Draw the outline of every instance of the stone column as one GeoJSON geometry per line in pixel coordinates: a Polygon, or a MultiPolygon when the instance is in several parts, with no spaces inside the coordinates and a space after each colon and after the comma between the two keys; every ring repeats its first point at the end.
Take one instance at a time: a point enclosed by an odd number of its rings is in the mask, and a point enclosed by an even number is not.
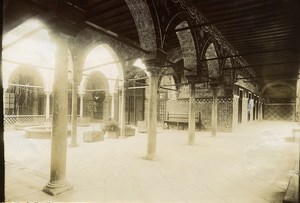
{"type": "Polygon", "coordinates": [[[119,88],[116,93],[114,95],[114,101],[115,99],[114,104],[114,117],[116,121],[119,121],[119,105],[120,107],[119,102],[119,88]]]}
{"type": "Polygon", "coordinates": [[[148,120],[147,129],[148,136],[147,149],[147,153],[145,157],[145,159],[153,160],[155,158],[156,152],[156,138],[157,118],[157,93],[158,75],[158,71],[154,65],[150,64],[147,69],[149,72],[149,94],[148,107],[147,122],[148,120]]]}
{"type": "Polygon", "coordinates": [[[68,44],[69,38],[65,35],[58,33],[54,35],[57,46],[56,53],[55,74],[53,90],[53,110],[52,129],[51,152],[51,167],[50,180],[48,184],[44,187],[43,191],[51,195],[56,195],[71,189],[71,186],[67,183],[66,178],[66,166],[67,144],[67,133],[68,111],[68,69],[68,44]]]}
{"type": "Polygon", "coordinates": [[[109,116],[113,119],[111,120],[115,120],[115,94],[113,93],[111,93],[111,116],[109,116]]]}
{"type": "Polygon", "coordinates": [[[120,115],[121,113],[120,118],[120,136],[123,138],[125,138],[125,115],[126,99],[126,82],[124,82],[122,89],[121,98],[121,102],[120,115]]]}
{"type": "Polygon", "coordinates": [[[80,94],[80,118],[83,118],[83,102],[84,94],[80,94]]]}
{"type": "Polygon", "coordinates": [[[262,113],[263,103],[261,98],[260,96],[258,107],[258,117],[259,121],[262,121],[262,113]]]}
{"type": "Polygon", "coordinates": [[[232,122],[232,128],[233,130],[237,127],[238,123],[238,110],[239,96],[237,95],[233,95],[233,107],[232,122]]]}
{"type": "Polygon", "coordinates": [[[38,93],[36,89],[33,93],[33,110],[32,115],[38,115],[38,93]]]}
{"type": "Polygon", "coordinates": [[[74,80],[72,86],[72,110],[71,127],[72,125],[71,134],[71,144],[68,146],[73,147],[78,147],[79,145],[77,143],[77,104],[78,86],[78,82],[74,80]]]}
{"type": "Polygon", "coordinates": [[[188,140],[188,144],[193,145],[195,141],[195,111],[196,107],[195,90],[195,84],[193,81],[190,85],[190,89],[189,106],[189,115],[188,132],[189,137],[188,140]]]}
{"type": "Polygon", "coordinates": [[[214,84],[215,85],[211,85],[212,93],[212,113],[211,130],[211,134],[212,136],[216,136],[217,130],[217,112],[218,114],[217,107],[217,98],[218,86],[214,84]]]}
{"type": "Polygon", "coordinates": [[[46,105],[45,109],[46,119],[46,123],[49,123],[50,121],[50,98],[51,92],[49,91],[45,91],[46,97],[46,105]]]}

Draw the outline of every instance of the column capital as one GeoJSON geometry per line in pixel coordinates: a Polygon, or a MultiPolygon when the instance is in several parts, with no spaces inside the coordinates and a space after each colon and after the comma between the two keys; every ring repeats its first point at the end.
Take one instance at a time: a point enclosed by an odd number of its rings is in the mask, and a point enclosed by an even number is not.
{"type": "Polygon", "coordinates": [[[85,95],[85,93],[79,93],[80,98],[83,98],[85,95]]]}
{"type": "Polygon", "coordinates": [[[52,91],[48,90],[44,90],[44,93],[47,95],[51,95],[52,91]]]}
{"type": "Polygon", "coordinates": [[[147,71],[152,75],[150,76],[155,76],[153,75],[157,76],[159,73],[159,68],[157,67],[160,67],[161,61],[157,59],[146,59],[148,60],[143,60],[143,62],[145,65],[147,69],[147,71]]]}
{"type": "Polygon", "coordinates": [[[199,80],[197,76],[198,75],[185,75],[185,78],[190,82],[188,83],[194,84],[198,82],[199,80]]]}
{"type": "Polygon", "coordinates": [[[210,87],[213,88],[218,88],[222,83],[221,82],[221,78],[212,78],[209,82],[210,87]]]}
{"type": "Polygon", "coordinates": [[[54,43],[61,43],[62,41],[66,43],[70,43],[73,38],[72,36],[64,34],[65,33],[59,32],[51,31],[50,30],[49,35],[51,39],[54,43]]]}

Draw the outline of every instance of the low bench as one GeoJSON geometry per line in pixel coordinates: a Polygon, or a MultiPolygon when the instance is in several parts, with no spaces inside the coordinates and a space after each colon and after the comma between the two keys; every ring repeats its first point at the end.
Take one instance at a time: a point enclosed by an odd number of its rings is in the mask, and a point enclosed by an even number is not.
{"type": "MultiPolygon", "coordinates": [[[[184,126],[188,126],[189,120],[189,114],[187,113],[172,113],[168,112],[166,118],[163,123],[163,129],[165,129],[165,125],[168,130],[169,128],[169,126],[174,124],[175,126],[176,124],[178,131],[180,126],[181,127],[184,129],[184,126]]],[[[196,113],[195,116],[195,124],[196,128],[200,128],[200,122],[201,120],[200,113],[196,113]]]]}

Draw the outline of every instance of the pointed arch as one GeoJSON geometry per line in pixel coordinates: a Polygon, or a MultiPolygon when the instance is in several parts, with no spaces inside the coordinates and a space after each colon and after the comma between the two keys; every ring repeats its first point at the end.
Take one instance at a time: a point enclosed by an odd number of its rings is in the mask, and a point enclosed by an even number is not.
{"type": "Polygon", "coordinates": [[[209,60],[205,61],[205,66],[208,72],[208,77],[211,78],[216,79],[220,77],[221,75],[219,60],[214,58],[218,58],[218,56],[215,45],[213,42],[209,42],[211,43],[207,44],[207,47],[203,55],[203,58],[206,59],[211,59],[213,60],[209,60]]]}
{"type": "Polygon", "coordinates": [[[138,33],[140,43],[142,48],[147,50],[153,53],[153,54],[157,54],[156,53],[157,46],[155,29],[153,21],[150,10],[148,4],[146,0],[125,0],[131,13],[135,23],[138,33]]]}
{"type": "MultiPolygon", "coordinates": [[[[191,32],[191,30],[186,30],[182,31],[176,32],[182,51],[183,58],[184,62],[184,67],[190,70],[191,71],[186,71],[185,69],[185,75],[196,75],[197,73],[197,53],[193,36],[191,32]]],[[[184,21],[182,22],[176,26],[176,29],[179,28],[187,27],[188,25],[187,21],[184,21]]]]}

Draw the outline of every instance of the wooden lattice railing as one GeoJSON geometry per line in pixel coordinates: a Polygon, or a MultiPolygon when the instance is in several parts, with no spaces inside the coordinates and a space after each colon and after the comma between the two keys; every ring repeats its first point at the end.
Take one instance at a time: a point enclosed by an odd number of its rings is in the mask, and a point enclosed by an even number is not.
{"type": "MultiPolygon", "coordinates": [[[[12,127],[20,125],[23,126],[38,125],[42,125],[46,123],[46,116],[44,115],[4,115],[4,127],[12,127]]],[[[68,115],[68,123],[72,122],[71,121],[71,115],[68,115]]],[[[47,122],[47,123],[51,123],[52,121],[52,116],[50,116],[48,121],[47,122]]]]}

